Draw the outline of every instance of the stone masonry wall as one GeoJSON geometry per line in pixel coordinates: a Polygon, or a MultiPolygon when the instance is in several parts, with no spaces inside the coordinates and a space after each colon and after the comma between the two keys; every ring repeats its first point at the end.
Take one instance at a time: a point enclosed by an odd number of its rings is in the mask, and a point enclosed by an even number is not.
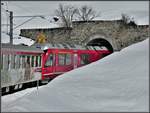
{"type": "Polygon", "coordinates": [[[122,21],[120,20],[116,20],[112,21],[93,21],[85,22],[81,21],[77,22],[73,22],[73,24],[72,28],[66,28],[64,27],[60,28],[42,29],[22,29],[20,35],[28,37],[34,40],[36,40],[36,34],[41,30],[44,32],[47,37],[47,41],[49,42],[60,43],[64,42],[65,43],[72,43],[85,45],[96,36],[96,38],[101,38],[105,39],[110,42],[110,43],[113,47],[115,50],[119,50],[132,44],[143,40],[149,37],[149,27],[148,25],[142,26],[124,25],[122,21]]]}

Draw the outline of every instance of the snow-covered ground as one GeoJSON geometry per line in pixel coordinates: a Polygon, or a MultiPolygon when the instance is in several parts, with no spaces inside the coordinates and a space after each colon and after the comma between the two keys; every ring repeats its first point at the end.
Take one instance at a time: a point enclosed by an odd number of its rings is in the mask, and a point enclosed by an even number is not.
{"type": "Polygon", "coordinates": [[[113,112],[117,111],[121,111],[148,112],[149,108],[149,39],[144,41],[130,46],[124,49],[119,52],[116,52],[98,61],[91,64],[71,71],[58,77],[57,77],[48,84],[36,90],[20,92],[6,96],[2,96],[2,111],[9,112],[9,111],[14,112],[47,112],[61,111],[62,112],[80,112],[85,111],[83,112],[99,111],[97,112],[109,111],[113,112]]]}
{"type": "MultiPolygon", "coordinates": [[[[29,46],[32,46],[30,45],[34,44],[35,41],[32,40],[28,38],[17,35],[14,34],[13,36],[14,40],[13,38],[13,44],[16,45],[21,44],[25,44],[29,46]]],[[[7,34],[2,32],[1,35],[2,38],[1,39],[2,43],[9,43],[10,42],[10,38],[8,34],[7,36],[7,34]]]]}

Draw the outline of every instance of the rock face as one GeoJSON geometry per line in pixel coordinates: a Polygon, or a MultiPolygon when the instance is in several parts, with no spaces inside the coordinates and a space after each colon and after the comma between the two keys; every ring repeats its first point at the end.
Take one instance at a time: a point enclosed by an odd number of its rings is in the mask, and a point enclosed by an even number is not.
{"type": "Polygon", "coordinates": [[[148,38],[149,29],[149,25],[141,25],[127,24],[123,24],[122,20],[104,21],[100,20],[102,21],[87,21],[89,22],[81,21],[73,22],[72,27],[73,28],[60,27],[60,28],[38,29],[22,29],[20,35],[28,37],[34,40],[36,40],[36,35],[38,31],[42,30],[45,34],[47,37],[47,41],[51,43],[63,43],[61,42],[68,43],[72,43],[84,45],[90,44],[89,45],[97,44],[95,45],[103,45],[103,44],[109,48],[109,49],[113,49],[113,51],[117,50],[121,50],[123,48],[128,46],[132,44],[143,40],[147,38],[148,38]],[[107,45],[106,43],[107,41],[107,45]]]}

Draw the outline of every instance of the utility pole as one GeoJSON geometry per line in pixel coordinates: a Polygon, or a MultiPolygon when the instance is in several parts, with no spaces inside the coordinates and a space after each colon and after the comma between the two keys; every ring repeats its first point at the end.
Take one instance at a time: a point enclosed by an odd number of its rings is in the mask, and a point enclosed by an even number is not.
{"type": "Polygon", "coordinates": [[[10,44],[13,45],[13,12],[11,11],[9,11],[10,15],[9,18],[10,16],[10,33],[9,31],[10,39],[10,44]]]}

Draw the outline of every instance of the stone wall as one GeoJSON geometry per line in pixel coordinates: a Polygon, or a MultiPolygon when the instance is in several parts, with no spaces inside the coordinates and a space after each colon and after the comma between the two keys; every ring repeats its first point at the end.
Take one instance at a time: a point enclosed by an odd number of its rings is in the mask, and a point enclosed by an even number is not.
{"type": "Polygon", "coordinates": [[[78,44],[85,45],[92,40],[97,39],[104,39],[108,41],[112,46],[114,50],[119,50],[132,44],[143,40],[149,37],[149,26],[147,25],[140,26],[134,25],[124,25],[122,21],[123,20],[115,20],[113,21],[96,21],[82,22],[84,21],[73,22],[73,24],[72,28],[66,28],[64,27],[60,28],[42,29],[22,29],[20,35],[28,37],[34,40],[36,39],[36,35],[38,31],[42,30],[46,35],[48,40],[48,42],[60,43],[64,42],[65,43],[74,43],[78,44]]]}

